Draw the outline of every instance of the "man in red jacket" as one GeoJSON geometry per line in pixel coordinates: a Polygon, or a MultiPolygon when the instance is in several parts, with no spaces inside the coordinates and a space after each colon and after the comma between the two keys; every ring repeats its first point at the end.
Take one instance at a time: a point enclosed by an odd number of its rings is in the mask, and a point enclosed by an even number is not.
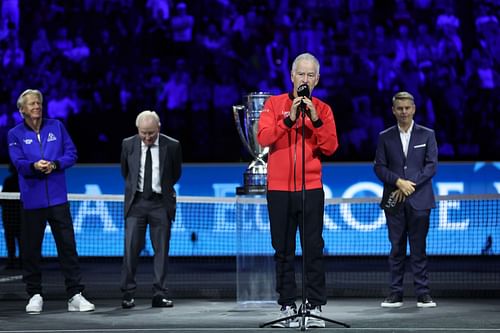
{"type": "MultiPolygon", "coordinates": [[[[265,104],[259,120],[258,139],[260,145],[269,147],[268,168],[268,185],[267,199],[272,241],[272,245],[275,251],[276,271],[276,289],[279,295],[278,303],[281,307],[280,319],[297,313],[295,301],[297,292],[294,267],[295,263],[296,238],[297,226],[305,245],[306,291],[307,305],[312,314],[321,316],[321,306],[326,304],[325,273],[323,263],[323,255],[324,241],[322,237],[324,208],[324,194],[322,182],[322,174],[321,155],[332,155],[338,147],[336,127],[332,110],[326,103],[314,97],[310,97],[310,93],[318,83],[320,66],[318,60],[311,54],[305,53],[300,55],[294,60],[291,72],[292,92],[270,97],[265,104]],[[302,209],[303,163],[303,152],[305,164],[305,210],[302,209]],[[304,231],[302,224],[303,213],[305,222],[304,231]],[[304,138],[304,152],[302,147],[304,138]]],[[[312,317],[307,318],[306,327],[326,327],[323,320],[312,317]]],[[[299,322],[295,320],[284,320],[272,325],[276,327],[299,327],[299,322]]]]}

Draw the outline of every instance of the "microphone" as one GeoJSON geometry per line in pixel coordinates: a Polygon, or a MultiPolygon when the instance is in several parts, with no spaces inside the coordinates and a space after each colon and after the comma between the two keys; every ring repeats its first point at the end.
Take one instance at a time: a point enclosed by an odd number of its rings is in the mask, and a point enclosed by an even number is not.
{"type": "MultiPolygon", "coordinates": [[[[310,93],[309,86],[305,83],[304,83],[297,88],[297,95],[300,97],[305,97],[310,98],[310,93]]],[[[303,112],[307,111],[306,110],[306,106],[304,102],[302,100],[298,108],[303,112]]]]}

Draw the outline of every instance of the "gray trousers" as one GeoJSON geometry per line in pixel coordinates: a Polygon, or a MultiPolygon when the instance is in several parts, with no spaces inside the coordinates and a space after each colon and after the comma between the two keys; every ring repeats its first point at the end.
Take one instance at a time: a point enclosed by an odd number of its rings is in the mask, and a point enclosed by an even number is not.
{"type": "Polygon", "coordinates": [[[136,274],[140,252],[142,251],[145,245],[145,236],[147,227],[149,224],[150,232],[150,238],[154,252],[153,296],[160,295],[166,297],[168,292],[167,285],[168,255],[171,230],[171,221],[168,217],[167,208],[159,198],[148,200],[136,197],[132,205],[129,213],[125,221],[125,245],[121,277],[121,292],[133,295],[137,289],[136,274]]]}

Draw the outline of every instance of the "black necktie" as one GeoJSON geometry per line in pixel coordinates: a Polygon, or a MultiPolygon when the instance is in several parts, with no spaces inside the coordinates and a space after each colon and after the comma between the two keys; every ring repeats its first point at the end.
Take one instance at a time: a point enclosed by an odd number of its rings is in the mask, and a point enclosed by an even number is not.
{"type": "Polygon", "coordinates": [[[149,199],[151,199],[153,193],[152,186],[152,161],[151,146],[148,146],[146,153],[145,166],[144,172],[143,193],[144,198],[149,199]]]}

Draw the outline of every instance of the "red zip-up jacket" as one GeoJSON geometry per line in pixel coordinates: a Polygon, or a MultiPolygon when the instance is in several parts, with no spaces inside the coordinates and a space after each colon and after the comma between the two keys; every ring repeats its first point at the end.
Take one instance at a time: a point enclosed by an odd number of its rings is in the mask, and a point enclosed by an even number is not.
{"type": "MultiPolygon", "coordinates": [[[[257,138],[260,145],[264,147],[269,147],[268,166],[268,190],[287,191],[300,191],[302,187],[302,119],[300,115],[295,123],[291,122],[289,115],[293,98],[291,94],[276,95],[268,98],[260,115],[257,138]]],[[[338,142],[335,122],[332,110],[328,105],[313,96],[312,101],[317,111],[319,119],[313,123],[309,117],[305,117],[305,190],[322,188],[321,154],[332,155],[338,147],[338,142]]]]}

